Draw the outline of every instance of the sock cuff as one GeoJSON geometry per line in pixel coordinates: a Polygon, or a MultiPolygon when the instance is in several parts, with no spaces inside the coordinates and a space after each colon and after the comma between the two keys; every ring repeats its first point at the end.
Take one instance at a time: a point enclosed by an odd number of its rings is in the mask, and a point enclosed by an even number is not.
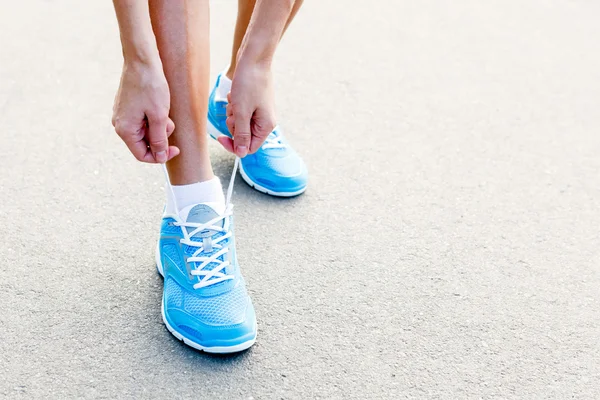
{"type": "Polygon", "coordinates": [[[228,72],[230,65],[227,65],[220,74],[222,79],[226,79],[227,81],[231,82],[231,79],[228,78],[226,74],[228,72]]]}
{"type": "Polygon", "coordinates": [[[166,214],[178,214],[184,208],[194,204],[211,202],[216,203],[224,203],[225,200],[221,183],[219,178],[215,176],[211,180],[185,185],[173,185],[171,190],[167,187],[166,193],[167,199],[167,206],[165,210],[166,214]]]}
{"type": "Polygon", "coordinates": [[[219,98],[223,99],[227,99],[227,95],[228,95],[231,89],[232,82],[226,75],[228,68],[221,73],[218,87],[217,88],[217,94],[219,98]]]}

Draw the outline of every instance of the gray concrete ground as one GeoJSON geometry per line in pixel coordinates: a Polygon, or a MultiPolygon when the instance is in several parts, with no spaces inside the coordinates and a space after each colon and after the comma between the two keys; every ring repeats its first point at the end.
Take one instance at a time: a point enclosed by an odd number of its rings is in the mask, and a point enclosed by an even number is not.
{"type": "MultiPolygon", "coordinates": [[[[253,191],[238,177],[235,190],[238,253],[257,309],[260,333],[255,348],[234,357],[212,357],[190,349],[173,338],[162,325],[159,310],[162,281],[154,269],[153,252],[164,194],[160,168],[136,163],[112,131],[109,118],[121,62],[117,28],[109,1],[46,1],[0,2],[0,174],[2,243],[0,247],[0,398],[213,398],[217,399],[600,398],[600,254],[598,248],[600,220],[600,128],[598,102],[600,98],[599,3],[582,0],[335,1],[308,1],[279,50],[276,77],[280,121],[311,170],[310,188],[304,196],[279,201],[253,191]]],[[[236,7],[233,0],[213,2],[213,72],[218,72],[227,61],[236,7]]],[[[210,148],[219,175],[227,182],[233,159],[215,144],[210,148]]]]}

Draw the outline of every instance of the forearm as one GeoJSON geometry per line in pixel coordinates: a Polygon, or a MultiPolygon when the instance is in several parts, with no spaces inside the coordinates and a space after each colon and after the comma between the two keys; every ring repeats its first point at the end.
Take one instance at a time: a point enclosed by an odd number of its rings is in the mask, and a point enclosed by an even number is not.
{"type": "Polygon", "coordinates": [[[160,60],[154,34],[152,28],[149,11],[148,0],[113,0],[113,2],[119,26],[124,59],[126,63],[139,62],[146,64],[153,64],[160,63],[160,60]]]}
{"type": "Polygon", "coordinates": [[[270,65],[276,49],[291,13],[293,12],[295,0],[257,0],[246,34],[238,52],[238,62],[241,63],[249,62],[270,65]]]}

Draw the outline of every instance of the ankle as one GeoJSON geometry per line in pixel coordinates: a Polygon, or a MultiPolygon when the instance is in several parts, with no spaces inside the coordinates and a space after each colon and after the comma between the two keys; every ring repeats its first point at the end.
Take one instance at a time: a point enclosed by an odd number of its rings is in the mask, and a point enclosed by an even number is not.
{"type": "Polygon", "coordinates": [[[167,165],[171,184],[176,185],[185,185],[208,181],[215,177],[208,154],[205,156],[196,155],[203,152],[190,152],[182,151],[179,155],[168,162],[167,165]]]}
{"type": "Polygon", "coordinates": [[[192,205],[203,203],[213,203],[224,204],[225,200],[221,183],[218,177],[213,176],[210,180],[198,182],[192,184],[180,185],[172,185],[172,187],[167,189],[167,204],[166,213],[173,214],[179,213],[183,209],[192,205]]]}

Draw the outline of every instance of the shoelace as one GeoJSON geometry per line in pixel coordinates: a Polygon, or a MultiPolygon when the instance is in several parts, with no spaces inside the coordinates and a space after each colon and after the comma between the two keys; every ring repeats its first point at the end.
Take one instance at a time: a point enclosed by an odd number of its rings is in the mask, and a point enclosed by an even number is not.
{"type": "MultiPolygon", "coordinates": [[[[228,280],[234,279],[234,275],[229,275],[223,272],[226,267],[230,265],[230,261],[223,261],[218,258],[226,255],[229,251],[229,247],[230,241],[225,241],[231,237],[231,232],[218,225],[219,222],[232,215],[233,206],[231,199],[233,191],[234,182],[240,159],[236,157],[232,174],[227,191],[225,210],[223,214],[205,223],[185,222],[178,218],[174,225],[181,227],[184,238],[180,240],[180,243],[191,247],[199,248],[186,260],[189,263],[201,263],[191,270],[191,275],[199,277],[199,282],[193,285],[194,290],[228,280]],[[211,233],[211,237],[206,238],[201,242],[191,240],[193,236],[207,229],[211,233]],[[225,233],[213,241],[212,236],[218,233],[225,233]],[[211,269],[203,270],[211,263],[217,264],[211,269]],[[214,249],[219,250],[208,256],[202,254],[213,251],[214,249]],[[192,229],[188,233],[188,228],[192,229]]],[[[163,173],[172,196],[175,203],[175,208],[178,209],[175,197],[165,164],[162,164],[163,173]]]]}
{"type": "Polygon", "coordinates": [[[261,147],[264,149],[275,148],[284,148],[288,146],[280,141],[282,140],[280,136],[280,135],[275,133],[275,129],[274,131],[270,133],[265,141],[261,147]]]}

